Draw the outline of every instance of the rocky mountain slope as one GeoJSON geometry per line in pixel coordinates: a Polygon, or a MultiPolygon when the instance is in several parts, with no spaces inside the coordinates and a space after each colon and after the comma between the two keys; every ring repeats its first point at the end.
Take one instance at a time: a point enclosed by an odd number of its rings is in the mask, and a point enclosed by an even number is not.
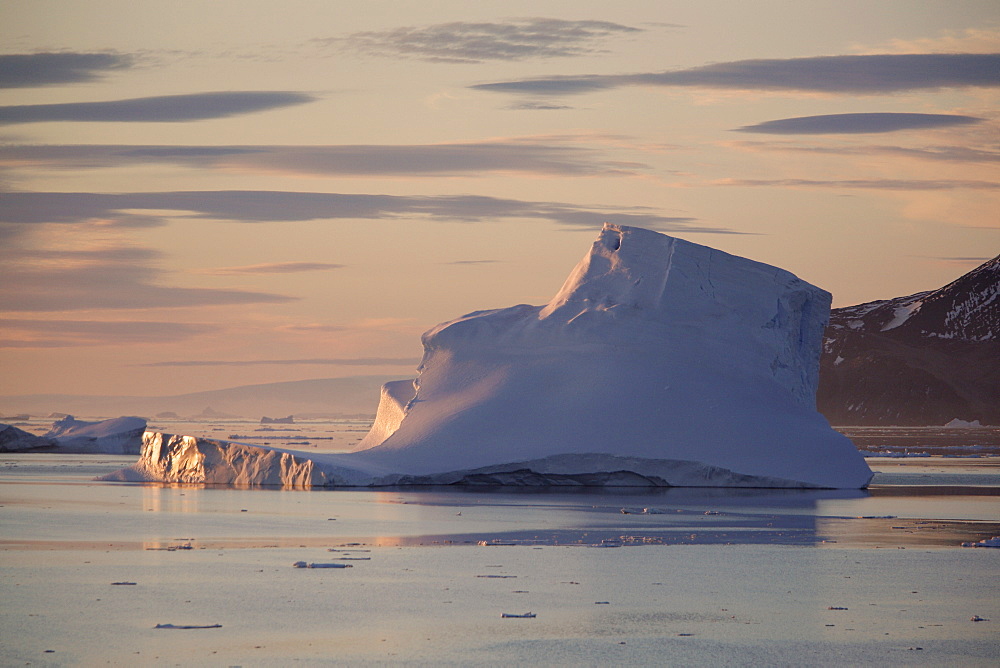
{"type": "Polygon", "coordinates": [[[1000,255],[940,289],[833,310],[824,340],[817,405],[834,425],[943,425],[955,418],[1000,426],[1000,255]]]}

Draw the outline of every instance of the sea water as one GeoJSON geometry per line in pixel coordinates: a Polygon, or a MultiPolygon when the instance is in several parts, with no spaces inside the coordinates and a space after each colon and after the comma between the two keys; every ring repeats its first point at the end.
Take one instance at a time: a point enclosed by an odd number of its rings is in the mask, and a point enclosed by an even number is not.
{"type": "MultiPolygon", "coordinates": [[[[869,491],[670,489],[539,490],[502,488],[392,488],[365,490],[289,490],[94,482],[94,477],[133,462],[134,457],[40,454],[0,455],[0,661],[6,665],[354,665],[396,663],[437,665],[792,664],[995,665],[1000,609],[993,583],[1000,580],[1000,549],[961,547],[1000,533],[1000,469],[996,457],[870,458],[876,476],[869,491]],[[346,568],[293,568],[298,561],[346,568]]],[[[338,425],[314,425],[310,431],[348,448],[355,435],[338,425]]]]}

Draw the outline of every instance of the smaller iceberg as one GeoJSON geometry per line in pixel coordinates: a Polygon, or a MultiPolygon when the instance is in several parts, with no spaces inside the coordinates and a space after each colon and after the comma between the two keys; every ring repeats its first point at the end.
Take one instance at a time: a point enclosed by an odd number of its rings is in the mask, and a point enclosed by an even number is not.
{"type": "Polygon", "coordinates": [[[54,450],[58,444],[53,439],[37,436],[12,425],[0,424],[0,452],[22,452],[34,450],[54,450]]]}
{"type": "Polygon", "coordinates": [[[59,445],[58,450],[63,452],[114,454],[141,454],[142,440],[147,424],[145,419],[138,417],[122,417],[95,422],[90,422],[76,419],[70,414],[55,422],[49,432],[44,437],[53,440],[59,445]]]}

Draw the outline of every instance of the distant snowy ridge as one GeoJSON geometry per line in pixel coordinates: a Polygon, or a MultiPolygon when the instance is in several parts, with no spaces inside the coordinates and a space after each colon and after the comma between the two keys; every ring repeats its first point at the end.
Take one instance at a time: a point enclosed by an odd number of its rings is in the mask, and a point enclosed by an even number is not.
{"type": "Polygon", "coordinates": [[[830,295],[783,270],[640,228],[607,225],[549,304],[474,312],[433,328],[423,335],[424,355],[415,380],[397,381],[384,386],[374,427],[354,452],[338,455],[307,455],[311,469],[298,453],[207,441],[148,440],[139,463],[126,475],[179,476],[200,467],[208,481],[302,478],[328,485],[431,484],[650,484],[726,486],[860,488],[868,484],[872,473],[849,439],[833,430],[815,409],[821,339],[829,312],[830,295]]]}
{"type": "Polygon", "coordinates": [[[1000,424],[1000,320],[1000,255],[937,290],[835,309],[824,339],[818,406],[835,425],[941,425],[953,417],[968,421],[979,419],[985,424],[1000,424]]]}
{"type": "Polygon", "coordinates": [[[952,340],[975,341],[993,341],[1000,338],[1000,255],[941,288],[887,300],[883,300],[837,309],[832,313],[830,327],[835,330],[845,328],[872,332],[904,329],[910,336],[931,337],[952,340]]]}

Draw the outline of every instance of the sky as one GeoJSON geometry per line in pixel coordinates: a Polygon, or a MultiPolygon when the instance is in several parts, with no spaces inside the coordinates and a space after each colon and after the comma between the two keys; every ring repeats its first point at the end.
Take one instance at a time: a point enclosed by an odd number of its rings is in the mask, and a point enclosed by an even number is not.
{"type": "Polygon", "coordinates": [[[606,221],[645,227],[786,269],[831,292],[838,307],[938,288],[1000,252],[1000,3],[988,1],[661,1],[282,0],[135,2],[131,0],[0,0],[0,396],[51,393],[160,396],[260,383],[374,374],[412,376],[421,354],[420,333],[473,310],[548,302],[606,221]]]}

